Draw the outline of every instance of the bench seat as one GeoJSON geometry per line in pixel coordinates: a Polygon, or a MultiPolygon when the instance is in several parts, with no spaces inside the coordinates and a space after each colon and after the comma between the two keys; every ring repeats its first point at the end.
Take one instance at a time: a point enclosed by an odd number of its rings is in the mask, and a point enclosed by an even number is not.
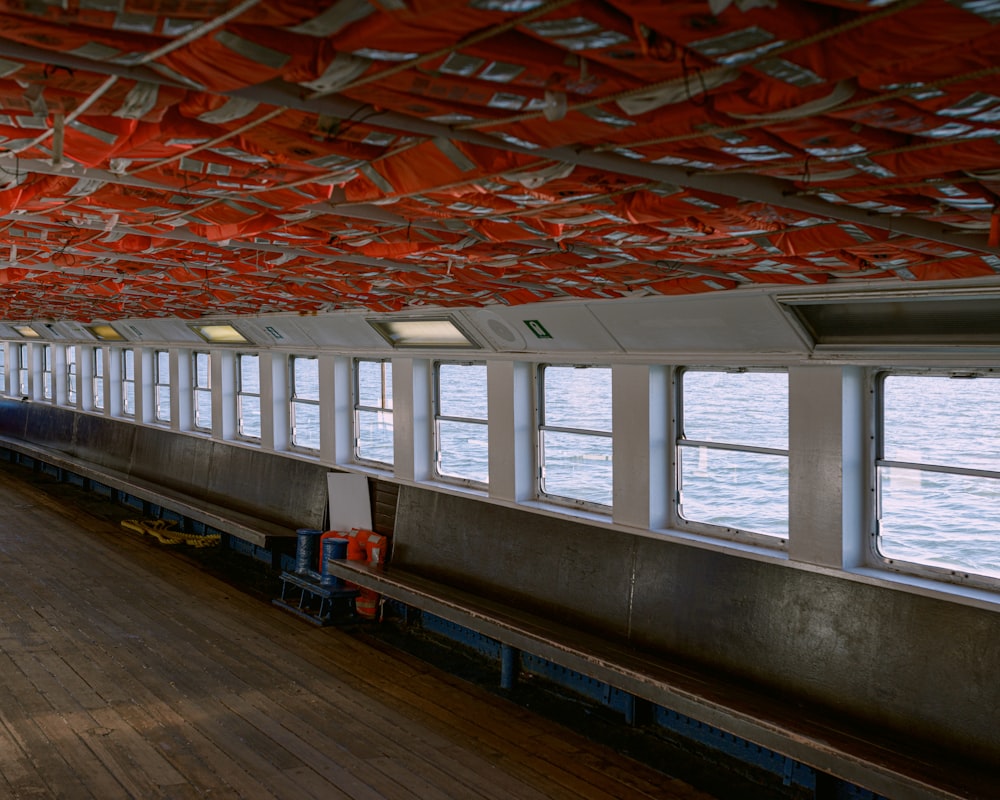
{"type": "MultiPolygon", "coordinates": [[[[876,733],[853,720],[838,719],[827,710],[806,707],[752,687],[659,657],[651,656],[608,639],[408,572],[397,564],[382,571],[362,563],[339,560],[327,563],[328,572],[398,601],[476,631],[507,646],[539,656],[649,701],[757,744],[814,768],[824,780],[829,776],[894,799],[921,800],[963,800],[997,798],[997,772],[979,763],[963,764],[920,745],[876,733]]],[[[837,796],[836,790],[817,787],[817,798],[837,796]]]]}
{"type": "Polygon", "coordinates": [[[0,435],[0,447],[108,486],[142,500],[162,507],[250,543],[269,550],[278,540],[295,539],[295,530],[259,518],[249,514],[215,504],[143,479],[78,458],[59,450],[12,437],[0,435]]]}

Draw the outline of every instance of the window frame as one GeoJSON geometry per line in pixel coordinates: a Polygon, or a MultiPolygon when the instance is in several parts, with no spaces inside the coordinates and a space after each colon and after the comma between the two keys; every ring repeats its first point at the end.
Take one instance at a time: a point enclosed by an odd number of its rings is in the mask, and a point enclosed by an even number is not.
{"type": "Polygon", "coordinates": [[[52,346],[46,343],[41,345],[40,359],[41,365],[41,399],[51,402],[54,398],[54,378],[53,369],[52,346]]]}
{"type": "Polygon", "coordinates": [[[290,355],[288,359],[288,376],[289,394],[288,403],[289,425],[289,441],[290,447],[298,451],[310,453],[318,453],[321,445],[321,430],[322,424],[321,403],[322,399],[319,383],[319,357],[314,355],[290,355]],[[298,427],[296,409],[300,406],[314,407],[317,424],[316,435],[317,443],[315,447],[302,444],[296,441],[298,427]],[[296,379],[296,361],[313,361],[316,365],[316,395],[315,399],[300,395],[296,379]]]}
{"type": "MultiPolygon", "coordinates": [[[[691,372],[784,374],[788,379],[789,373],[788,367],[772,366],[759,367],[755,366],[723,367],[713,366],[685,366],[676,366],[673,377],[674,417],[672,421],[672,483],[670,490],[672,517],[678,528],[720,540],[748,543],[774,550],[787,550],[791,532],[787,530],[785,536],[750,529],[683,517],[683,460],[682,453],[684,448],[703,448],[720,451],[784,457],[789,466],[791,462],[789,442],[787,438],[790,419],[786,419],[786,449],[754,445],[689,438],[685,436],[684,423],[684,375],[691,372]]],[[[790,505],[791,480],[789,476],[786,492],[790,505]]],[[[786,508],[786,519],[789,529],[791,524],[790,508],[786,508]]]]}
{"type": "Polygon", "coordinates": [[[121,415],[125,417],[136,418],[136,381],[135,377],[136,355],[134,348],[127,347],[119,349],[121,415]],[[129,410],[129,388],[131,388],[131,410],[129,410]]]}
{"type": "Polygon", "coordinates": [[[77,363],[78,353],[78,344],[65,345],[64,353],[65,365],[66,397],[66,404],[69,406],[76,406],[79,398],[78,375],[78,367],[77,363]]]}
{"type": "Polygon", "coordinates": [[[161,349],[153,350],[152,357],[153,373],[154,411],[153,418],[156,423],[169,425],[172,420],[171,404],[173,388],[170,379],[170,351],[161,349]],[[161,391],[166,388],[166,416],[162,414],[163,405],[161,401],[161,391]],[[165,382],[161,369],[161,355],[165,357],[165,382]]]}
{"type": "Polygon", "coordinates": [[[211,368],[212,364],[212,355],[210,351],[196,350],[191,353],[191,364],[192,374],[191,378],[192,398],[192,406],[191,425],[194,430],[209,432],[213,431],[212,384],[211,368]],[[207,394],[208,398],[209,419],[207,425],[199,424],[199,411],[200,407],[199,398],[202,394],[207,394]],[[198,357],[204,355],[207,360],[206,368],[207,385],[203,385],[199,382],[198,357]]]}
{"type": "MultiPolygon", "coordinates": [[[[606,432],[595,429],[555,425],[546,423],[545,370],[549,368],[590,369],[602,369],[608,372],[609,382],[613,382],[611,364],[579,363],[538,363],[535,372],[535,389],[534,394],[536,406],[535,435],[535,448],[536,468],[535,491],[539,500],[558,505],[581,509],[605,515],[611,515],[613,511],[613,484],[610,488],[612,493],[610,501],[606,504],[591,500],[563,495],[545,490],[545,451],[544,434],[548,432],[560,434],[589,436],[608,439],[613,459],[613,420],[611,430],[606,432]]],[[[613,407],[613,387],[609,386],[611,393],[611,401],[613,407]]],[[[612,460],[612,483],[614,475],[614,465],[612,460]]]]}
{"type": "Polygon", "coordinates": [[[1000,373],[994,368],[970,369],[938,368],[913,369],[894,367],[871,371],[869,393],[873,404],[871,437],[871,455],[869,459],[869,490],[871,501],[866,517],[868,527],[867,560],[875,567],[893,573],[962,586],[988,589],[995,592],[1000,584],[1000,577],[973,572],[957,566],[943,566],[884,555],[879,550],[883,502],[881,489],[880,472],[881,468],[902,469],[948,475],[954,475],[1000,481],[1000,470],[949,466],[927,462],[909,462],[885,458],[886,435],[885,380],[894,376],[986,379],[1000,381],[1000,373]]]}
{"type": "Polygon", "coordinates": [[[236,438],[243,441],[258,443],[262,441],[262,427],[264,410],[262,406],[262,401],[260,389],[260,354],[256,352],[240,351],[235,354],[235,375],[236,427],[236,438]],[[244,397],[251,397],[256,398],[259,419],[258,423],[261,427],[261,432],[255,435],[246,431],[244,412],[244,397]],[[246,391],[244,384],[242,361],[244,357],[256,359],[257,369],[257,392],[246,391]]]}
{"type": "Polygon", "coordinates": [[[388,415],[395,421],[393,403],[391,397],[386,407],[386,371],[382,369],[381,385],[383,401],[381,406],[369,406],[361,403],[360,380],[361,370],[359,366],[363,363],[374,363],[388,366],[390,372],[389,385],[393,380],[391,376],[392,358],[371,358],[357,357],[352,360],[352,409],[353,461],[358,464],[372,466],[379,468],[394,468],[394,451],[392,461],[384,461],[365,457],[361,455],[361,413],[375,413],[383,416],[388,415]]]}
{"type": "Polygon", "coordinates": [[[91,391],[92,395],[93,407],[96,410],[102,411],[106,408],[105,385],[105,367],[104,348],[99,346],[91,348],[92,365],[93,369],[91,391]]]}
{"type": "Polygon", "coordinates": [[[488,380],[485,374],[486,361],[450,360],[435,360],[432,365],[433,375],[433,473],[435,480],[478,489],[489,489],[489,449],[488,444],[486,448],[487,478],[484,482],[473,477],[449,474],[441,472],[442,454],[442,438],[441,423],[456,423],[464,425],[479,425],[483,427],[484,436],[488,442],[489,425],[488,412],[486,418],[453,416],[442,413],[441,366],[469,366],[484,367],[484,381],[483,390],[486,397],[488,410],[488,380]]]}
{"type": "Polygon", "coordinates": [[[30,356],[28,344],[23,342],[17,342],[17,380],[16,387],[18,395],[24,398],[30,397],[29,389],[30,361],[30,356]]]}

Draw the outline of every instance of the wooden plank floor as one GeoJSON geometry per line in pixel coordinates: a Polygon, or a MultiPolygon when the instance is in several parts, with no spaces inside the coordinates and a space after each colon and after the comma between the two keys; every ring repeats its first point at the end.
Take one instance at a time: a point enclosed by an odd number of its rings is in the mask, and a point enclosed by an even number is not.
{"type": "Polygon", "coordinates": [[[335,800],[543,799],[708,798],[689,786],[588,741],[563,727],[402,654],[372,646],[340,630],[314,628],[209,576],[198,567],[72,505],[61,504],[9,467],[0,470],[0,798],[281,798],[335,800]]]}

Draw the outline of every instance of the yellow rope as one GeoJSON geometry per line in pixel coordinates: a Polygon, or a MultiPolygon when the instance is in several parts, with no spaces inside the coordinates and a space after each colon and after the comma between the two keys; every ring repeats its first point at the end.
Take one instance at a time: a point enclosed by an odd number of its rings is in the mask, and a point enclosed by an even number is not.
{"type": "Polygon", "coordinates": [[[200,548],[214,546],[220,542],[222,536],[216,535],[207,535],[187,534],[177,531],[171,530],[175,524],[175,520],[164,520],[123,520],[120,526],[126,529],[144,535],[149,535],[155,538],[161,543],[167,545],[185,544],[192,547],[200,548]]]}

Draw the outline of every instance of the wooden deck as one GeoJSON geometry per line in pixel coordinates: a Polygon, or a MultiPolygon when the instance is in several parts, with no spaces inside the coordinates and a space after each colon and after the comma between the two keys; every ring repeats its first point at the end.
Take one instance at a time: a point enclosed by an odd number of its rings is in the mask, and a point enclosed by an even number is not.
{"type": "Polygon", "coordinates": [[[61,504],[9,468],[0,470],[0,796],[14,798],[261,798],[393,800],[585,798],[591,800],[638,798],[709,800],[687,785],[593,743],[556,724],[405,655],[372,646],[347,633],[308,625],[211,577],[196,566],[72,505],[61,504]]]}

